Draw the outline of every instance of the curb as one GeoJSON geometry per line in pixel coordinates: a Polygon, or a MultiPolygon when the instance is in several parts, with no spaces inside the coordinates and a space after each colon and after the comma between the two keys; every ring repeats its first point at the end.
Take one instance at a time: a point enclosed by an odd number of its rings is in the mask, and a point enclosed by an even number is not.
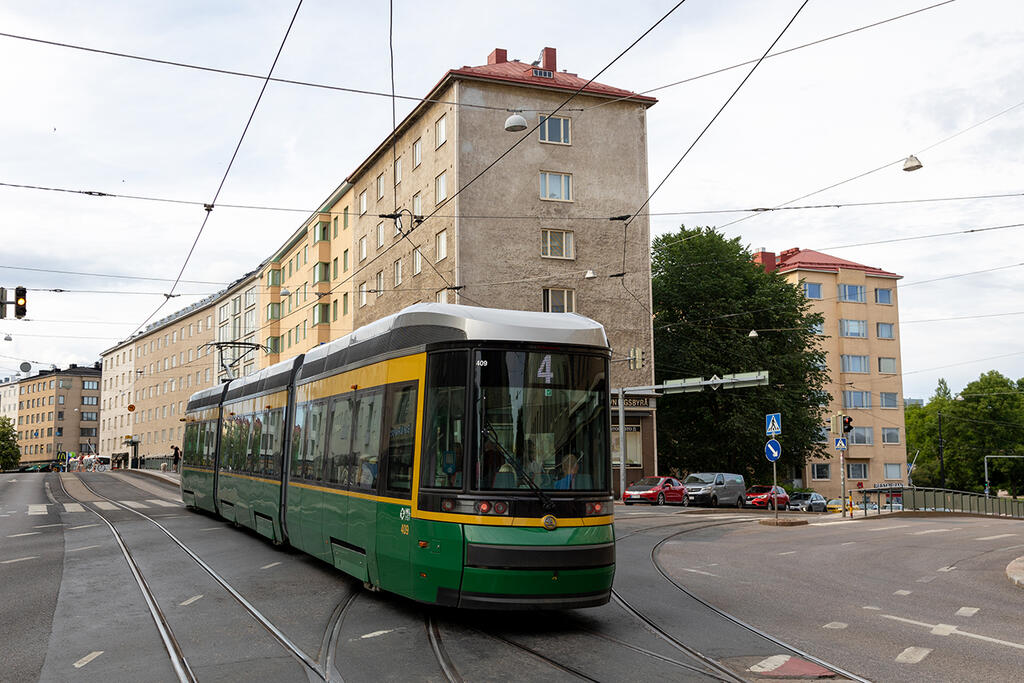
{"type": "Polygon", "coordinates": [[[779,518],[781,519],[770,518],[759,520],[759,524],[763,525],[783,527],[789,527],[794,526],[807,525],[808,521],[805,519],[787,519],[779,518]]]}
{"type": "Polygon", "coordinates": [[[1006,573],[1008,579],[1019,587],[1024,588],[1024,557],[1020,557],[1007,564],[1006,573]]]}

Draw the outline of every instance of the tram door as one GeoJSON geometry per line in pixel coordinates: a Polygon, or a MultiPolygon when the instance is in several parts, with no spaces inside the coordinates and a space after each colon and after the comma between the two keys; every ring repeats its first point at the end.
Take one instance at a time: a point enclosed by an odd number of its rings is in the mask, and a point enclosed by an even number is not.
{"type": "Polygon", "coordinates": [[[410,565],[412,540],[411,503],[413,460],[415,444],[417,392],[415,383],[389,385],[384,424],[384,455],[382,488],[385,501],[377,507],[377,563],[379,567],[381,584],[386,589],[411,597],[415,568],[410,565]]]}
{"type": "Polygon", "coordinates": [[[352,435],[353,396],[334,396],[330,401],[324,482],[328,488],[337,492],[324,495],[323,531],[324,541],[330,548],[334,565],[340,569],[366,581],[365,557],[354,551],[349,541],[348,520],[350,501],[346,490],[349,478],[352,435]]]}
{"type": "Polygon", "coordinates": [[[323,475],[323,458],[325,450],[326,412],[326,400],[297,407],[292,435],[291,470],[288,497],[288,527],[293,543],[305,551],[322,559],[329,559],[329,549],[322,539],[322,529],[324,494],[322,485],[323,475]]]}
{"type": "Polygon", "coordinates": [[[351,559],[362,564],[358,568],[367,581],[379,585],[379,575],[375,562],[369,561],[375,557],[376,546],[379,464],[381,453],[383,422],[384,392],[383,388],[356,391],[352,400],[352,439],[349,463],[347,539],[353,554],[351,559]]]}

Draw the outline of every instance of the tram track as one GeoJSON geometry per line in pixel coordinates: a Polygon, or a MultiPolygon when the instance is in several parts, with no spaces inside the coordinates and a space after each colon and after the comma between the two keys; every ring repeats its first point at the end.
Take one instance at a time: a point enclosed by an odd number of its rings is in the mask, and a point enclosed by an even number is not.
{"type": "MultiPolygon", "coordinates": [[[[358,594],[354,593],[335,610],[324,636],[327,647],[322,646],[320,654],[326,661],[326,665],[312,657],[294,643],[268,618],[241,594],[222,576],[158,521],[152,517],[101,494],[81,478],[77,477],[78,482],[93,496],[114,506],[119,510],[132,513],[154,525],[210,577],[293,658],[298,661],[311,681],[343,681],[342,677],[333,667],[334,644],[345,613],[358,594]]],[[[143,595],[169,657],[176,676],[183,683],[195,683],[197,679],[185,655],[180,642],[174,634],[157,600],[153,590],[145,578],[137,560],[113,522],[102,513],[85,504],[92,501],[84,501],[71,494],[60,477],[61,490],[68,498],[83,504],[83,508],[91,512],[108,526],[143,595]]]]}

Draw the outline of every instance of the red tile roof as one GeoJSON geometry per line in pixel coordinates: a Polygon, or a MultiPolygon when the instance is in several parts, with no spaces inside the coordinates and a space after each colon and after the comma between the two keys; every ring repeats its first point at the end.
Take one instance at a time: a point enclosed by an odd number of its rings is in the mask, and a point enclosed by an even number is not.
{"type": "Polygon", "coordinates": [[[850,261],[812,250],[802,250],[798,248],[794,248],[781,252],[778,256],[777,272],[786,272],[796,270],[810,270],[830,272],[837,272],[841,269],[864,271],[867,275],[900,279],[900,275],[877,268],[850,261]]]}

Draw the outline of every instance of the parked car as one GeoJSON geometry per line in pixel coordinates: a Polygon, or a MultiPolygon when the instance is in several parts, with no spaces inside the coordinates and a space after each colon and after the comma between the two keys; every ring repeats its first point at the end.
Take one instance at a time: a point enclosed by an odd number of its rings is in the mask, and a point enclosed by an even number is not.
{"type": "MultiPolygon", "coordinates": [[[[836,498],[828,500],[826,508],[827,512],[843,512],[843,499],[836,498]]],[[[847,501],[846,510],[852,512],[854,507],[847,501]]]]}
{"type": "Polygon", "coordinates": [[[797,492],[790,495],[788,506],[788,510],[794,510],[814,512],[825,512],[827,505],[827,501],[822,495],[815,492],[797,492]]]}
{"type": "Polygon", "coordinates": [[[663,505],[667,503],[685,503],[685,488],[676,478],[652,476],[643,478],[637,482],[627,487],[623,495],[623,502],[627,505],[643,502],[655,505],[663,505]]]}
{"type": "Polygon", "coordinates": [[[789,502],[789,497],[784,488],[780,486],[764,485],[755,485],[746,491],[746,506],[775,509],[775,504],[780,509],[786,509],[789,502]]]}
{"type": "Polygon", "coordinates": [[[705,504],[715,507],[723,505],[742,507],[744,502],[745,488],[745,482],[742,475],[729,473],[695,473],[687,476],[683,483],[686,490],[686,498],[685,505],[694,504],[705,504]]]}

